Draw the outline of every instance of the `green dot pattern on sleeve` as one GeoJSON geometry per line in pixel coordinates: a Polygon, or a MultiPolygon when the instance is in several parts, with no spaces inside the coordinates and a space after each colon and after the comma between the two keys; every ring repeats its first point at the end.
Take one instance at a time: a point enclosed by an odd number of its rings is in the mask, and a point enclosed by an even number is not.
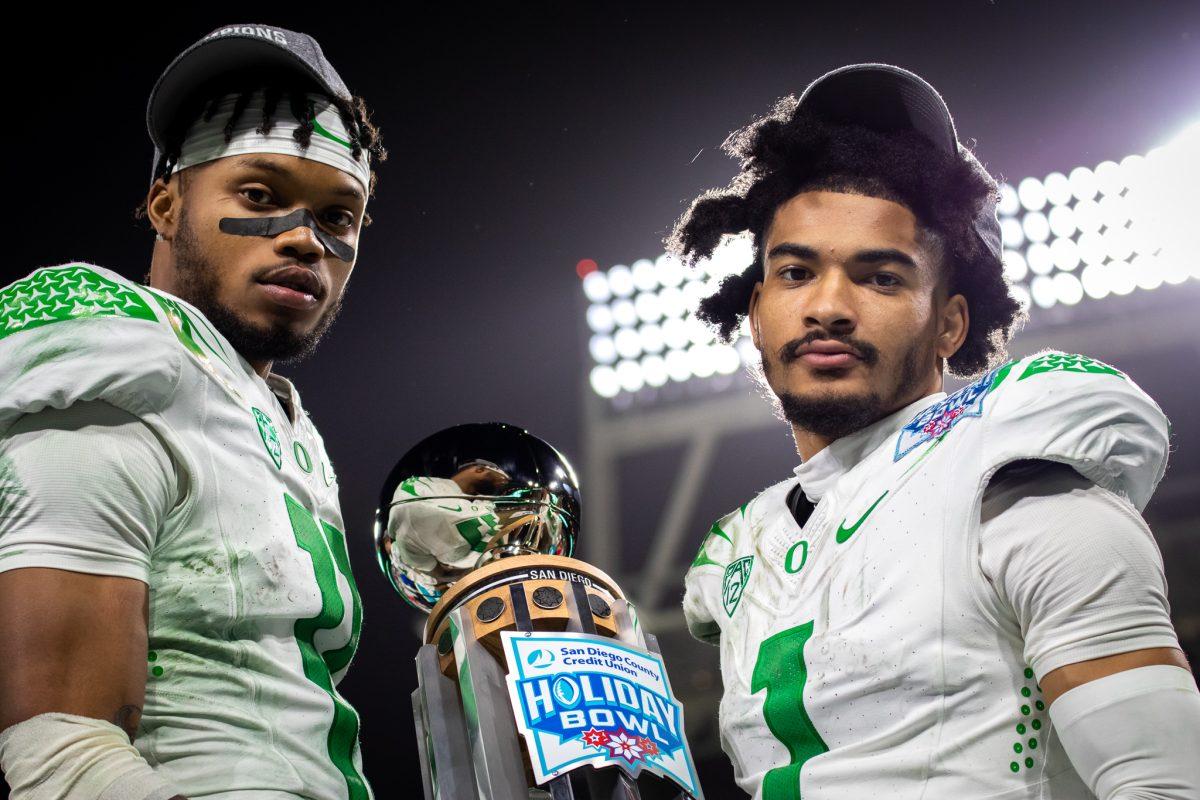
{"type": "Polygon", "coordinates": [[[157,660],[157,653],[154,651],[149,651],[148,656],[148,661],[153,662],[157,660]]]}
{"type": "MultiPolygon", "coordinates": [[[[1041,719],[1034,715],[1034,708],[1027,703],[1021,703],[1020,708],[1021,715],[1027,717],[1034,716],[1030,721],[1020,720],[1016,723],[1015,729],[1018,735],[1024,737],[1030,727],[1035,731],[1039,731],[1043,725],[1041,719]]],[[[1017,754],[1023,754],[1027,748],[1031,751],[1038,749],[1038,741],[1036,737],[1029,737],[1026,743],[1019,741],[1012,744],[1012,751],[1017,754]]],[[[1023,759],[1009,762],[1009,770],[1014,773],[1020,773],[1022,761],[1026,768],[1032,768],[1036,762],[1032,755],[1028,754],[1023,759]]],[[[1034,690],[1041,694],[1041,687],[1034,683],[1032,687],[1027,685],[1020,688],[1019,693],[1022,698],[1028,699],[1032,697],[1034,690]]],[[[1022,672],[1027,681],[1034,681],[1034,674],[1031,668],[1025,667],[1022,672]]],[[[1034,705],[1039,713],[1045,710],[1045,703],[1041,700],[1035,700],[1034,705]]]]}
{"type": "Polygon", "coordinates": [[[163,668],[160,666],[153,666],[152,672],[155,677],[161,677],[164,672],[163,668]]]}

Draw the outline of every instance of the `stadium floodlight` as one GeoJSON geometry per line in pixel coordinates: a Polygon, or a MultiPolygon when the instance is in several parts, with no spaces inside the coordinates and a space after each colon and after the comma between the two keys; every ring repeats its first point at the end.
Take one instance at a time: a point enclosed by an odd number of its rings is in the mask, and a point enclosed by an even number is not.
{"type": "Polygon", "coordinates": [[[608,270],[607,274],[610,290],[614,296],[625,298],[632,296],[636,288],[631,270],[626,265],[617,265],[608,270]]]}
{"type": "Polygon", "coordinates": [[[612,308],[607,305],[597,303],[593,303],[587,310],[587,319],[589,328],[593,331],[599,333],[608,333],[614,328],[614,321],[612,308]]]}
{"type": "Polygon", "coordinates": [[[1009,280],[1014,283],[1024,280],[1028,273],[1028,265],[1022,253],[1016,250],[1006,250],[1003,255],[1004,271],[1009,280]]]}
{"type": "Polygon", "coordinates": [[[1039,243],[1047,241],[1051,232],[1049,223],[1046,216],[1040,211],[1032,211],[1024,215],[1022,222],[1022,228],[1026,239],[1033,243],[1039,243]]]}
{"type": "Polygon", "coordinates": [[[642,293],[655,291],[659,286],[659,280],[655,262],[648,259],[639,259],[631,265],[631,272],[635,288],[642,293]]]}
{"type": "Polygon", "coordinates": [[[582,281],[583,290],[588,299],[594,303],[600,303],[607,302],[612,296],[610,291],[607,277],[605,273],[599,270],[587,274],[582,281]]]}
{"type": "Polygon", "coordinates": [[[998,212],[1001,216],[1006,216],[1010,217],[1016,215],[1020,209],[1020,202],[1016,190],[1010,185],[1006,183],[1000,186],[1000,196],[997,208],[998,212]]]}
{"type": "Polygon", "coordinates": [[[1072,198],[1072,192],[1069,178],[1064,174],[1057,172],[1053,172],[1047,175],[1043,183],[1046,195],[1050,203],[1057,207],[1067,206],[1072,198]]]}
{"type": "Polygon", "coordinates": [[[606,335],[597,334],[592,336],[589,341],[589,351],[594,361],[599,364],[612,364],[617,359],[617,350],[613,338],[606,335]]]}
{"type": "Polygon", "coordinates": [[[1048,215],[1048,222],[1050,230],[1057,239],[1069,239],[1076,231],[1075,215],[1073,209],[1066,205],[1054,205],[1048,215]]]}
{"type": "MultiPolygon", "coordinates": [[[[1069,306],[1200,279],[1200,260],[1193,255],[1200,247],[1200,228],[1195,219],[1194,187],[1200,179],[1200,123],[1148,153],[1026,179],[999,187],[998,211],[1004,248],[1003,264],[1014,297],[1025,307],[1069,306]]],[[[693,315],[699,301],[716,290],[726,277],[744,272],[754,258],[750,236],[724,236],[710,257],[689,270],[674,256],[667,253],[583,274],[582,289],[587,301],[588,349],[593,365],[588,378],[595,393],[606,398],[697,378],[733,374],[742,366],[756,366],[761,362],[744,326],[732,346],[715,341],[714,334],[693,315]]]]}
{"type": "Polygon", "coordinates": [[[1033,177],[1027,177],[1020,182],[1016,190],[1022,206],[1029,212],[1039,212],[1045,205],[1047,200],[1045,188],[1041,181],[1033,177]]]}
{"type": "Polygon", "coordinates": [[[590,383],[593,389],[600,397],[611,398],[619,394],[621,388],[614,368],[606,365],[594,366],[590,373],[590,383]]]}
{"type": "Polygon", "coordinates": [[[1007,248],[1013,249],[1021,247],[1025,241],[1024,231],[1021,222],[1012,217],[1008,217],[1001,220],[1001,233],[1003,245],[1007,248]]]}
{"type": "Polygon", "coordinates": [[[1097,182],[1094,174],[1090,168],[1080,166],[1071,171],[1069,178],[1072,193],[1077,200],[1086,201],[1094,198],[1098,190],[1097,182]]]}

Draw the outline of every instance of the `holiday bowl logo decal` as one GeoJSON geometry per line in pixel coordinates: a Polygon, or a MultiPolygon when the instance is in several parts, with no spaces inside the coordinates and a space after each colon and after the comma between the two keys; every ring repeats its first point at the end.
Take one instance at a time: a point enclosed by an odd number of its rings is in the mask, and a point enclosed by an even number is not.
{"type": "Polygon", "coordinates": [[[517,727],[526,739],[535,776],[539,784],[586,764],[598,767],[618,765],[635,778],[644,769],[672,780],[699,799],[702,795],[684,736],[682,705],[673,697],[660,656],[614,640],[589,634],[540,632],[524,633],[506,631],[501,634],[509,671],[507,679],[517,727]]]}
{"type": "Polygon", "coordinates": [[[989,372],[978,380],[953,393],[941,401],[922,411],[901,429],[896,445],[894,462],[898,462],[912,450],[929,441],[942,437],[964,418],[982,416],[984,399],[1002,382],[1013,366],[1011,362],[989,372]]]}

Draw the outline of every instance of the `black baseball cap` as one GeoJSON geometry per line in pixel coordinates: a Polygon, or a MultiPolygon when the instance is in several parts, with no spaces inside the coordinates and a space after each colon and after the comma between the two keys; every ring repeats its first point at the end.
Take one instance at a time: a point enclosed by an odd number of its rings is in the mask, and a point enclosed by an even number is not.
{"type": "MultiPolygon", "coordinates": [[[[883,132],[912,130],[923,135],[939,149],[950,155],[978,163],[970,151],[960,146],[953,120],[945,101],[933,86],[916,74],[896,66],[879,63],[847,65],[827,73],[809,84],[799,99],[799,108],[838,123],[852,123],[883,132]]],[[[974,223],[975,230],[986,251],[998,260],[1002,259],[1001,233],[994,197],[979,210],[974,223]]]]}
{"type": "Polygon", "coordinates": [[[221,26],[185,49],[166,68],[154,85],[147,106],[147,129],[156,149],[155,163],[163,149],[168,128],[190,96],[207,83],[225,74],[242,71],[291,72],[312,82],[316,90],[347,101],[352,98],[348,88],[325,56],[318,42],[309,35],[269,25],[257,24],[221,26]]]}

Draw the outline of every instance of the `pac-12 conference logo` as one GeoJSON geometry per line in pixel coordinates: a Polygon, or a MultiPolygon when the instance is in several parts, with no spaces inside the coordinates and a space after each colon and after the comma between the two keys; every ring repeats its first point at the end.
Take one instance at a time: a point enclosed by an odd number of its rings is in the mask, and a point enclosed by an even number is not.
{"type": "Polygon", "coordinates": [[[616,763],[634,777],[643,769],[674,780],[698,798],[701,794],[683,733],[682,707],[671,692],[660,656],[602,637],[578,633],[504,632],[502,636],[509,669],[508,683],[517,726],[526,739],[538,784],[588,763],[599,768],[616,763]]]}

